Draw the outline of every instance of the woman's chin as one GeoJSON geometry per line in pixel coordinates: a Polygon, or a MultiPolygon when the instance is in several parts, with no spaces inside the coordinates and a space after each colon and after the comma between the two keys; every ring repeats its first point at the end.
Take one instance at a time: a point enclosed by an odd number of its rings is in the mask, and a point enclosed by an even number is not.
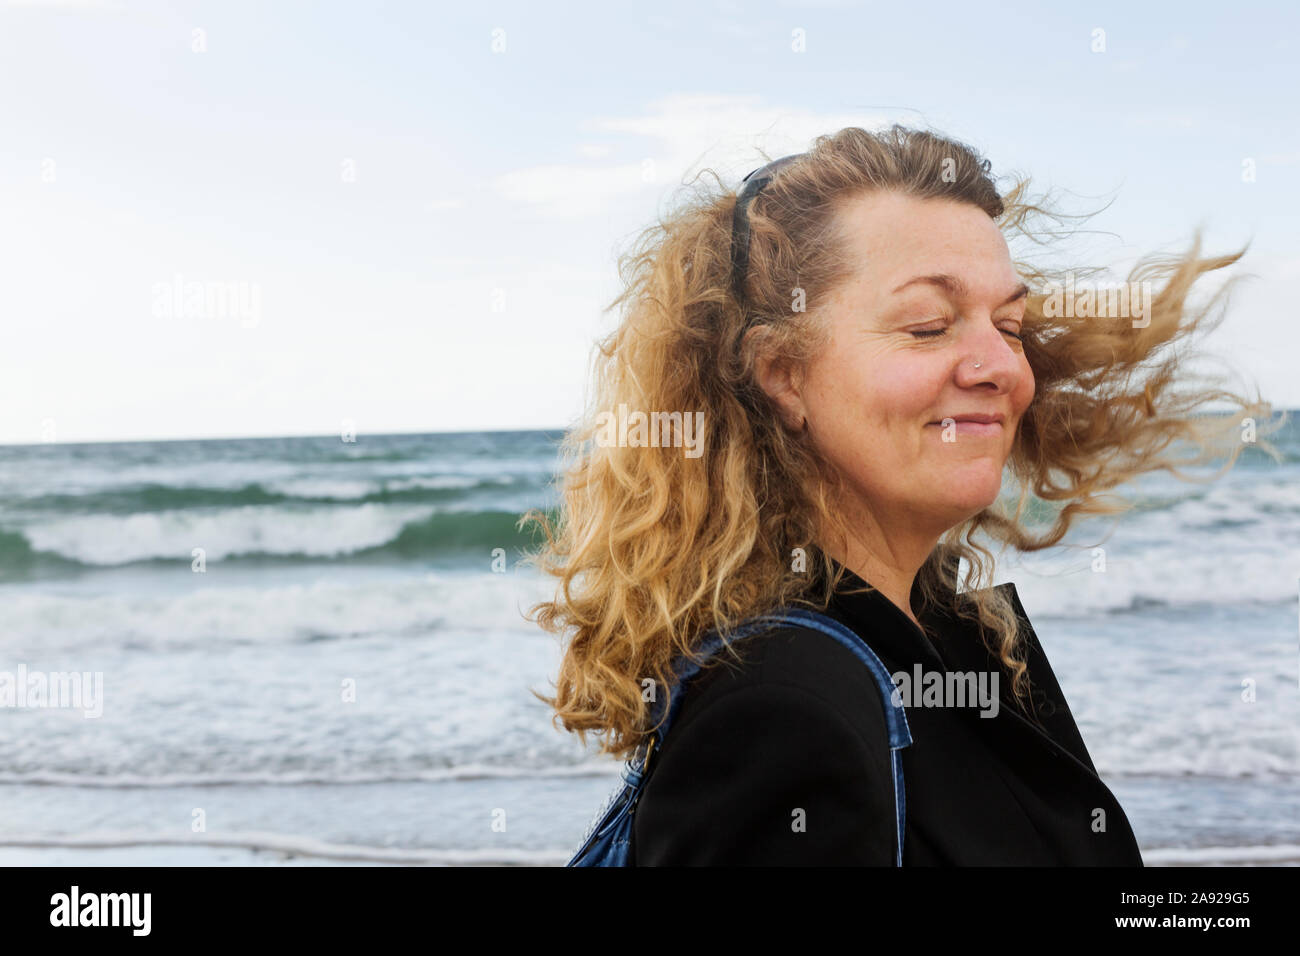
{"type": "Polygon", "coordinates": [[[997,499],[1001,489],[1002,473],[989,468],[973,469],[964,470],[947,481],[931,487],[944,490],[941,498],[945,511],[953,515],[961,516],[956,523],[966,520],[992,505],[997,499]]]}

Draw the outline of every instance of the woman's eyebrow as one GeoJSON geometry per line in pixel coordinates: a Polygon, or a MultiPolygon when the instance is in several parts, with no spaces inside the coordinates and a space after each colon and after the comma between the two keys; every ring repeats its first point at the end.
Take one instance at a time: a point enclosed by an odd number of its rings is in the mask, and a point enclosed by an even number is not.
{"type": "MultiPolygon", "coordinates": [[[[913,277],[894,289],[892,294],[897,294],[912,285],[918,283],[923,283],[936,286],[942,289],[955,299],[969,298],[970,292],[969,288],[959,277],[948,274],[933,274],[913,277]]],[[[1010,304],[1028,295],[1030,290],[1027,284],[1021,283],[997,308],[1010,304]]]]}

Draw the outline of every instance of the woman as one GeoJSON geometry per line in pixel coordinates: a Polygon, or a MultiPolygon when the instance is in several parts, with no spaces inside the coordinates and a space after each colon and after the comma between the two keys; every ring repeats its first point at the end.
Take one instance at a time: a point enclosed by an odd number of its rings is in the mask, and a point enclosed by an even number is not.
{"type": "Polygon", "coordinates": [[[707,191],[658,224],[623,262],[625,319],[600,349],[597,401],[566,442],[569,457],[559,529],[534,512],[548,539],[538,563],[562,582],[556,599],[532,609],[542,626],[571,634],[551,704],[566,730],[603,734],[602,750],[624,758],[648,738],[650,706],[659,692],[686,694],[671,729],[654,754],[633,821],[635,864],[893,864],[897,847],[889,750],[880,691],[851,652],[815,630],[784,625],[737,640],[683,688],[672,687],[673,661],[697,648],[702,634],[782,605],[820,610],[850,627],[886,665],[902,693],[912,683],[949,690],[902,699],[913,742],[902,754],[906,795],[905,865],[1142,865],[1125,813],[1100,778],[1012,585],[992,586],[992,555],[975,534],[1027,551],[1056,545],[1079,516],[1119,511],[1102,493],[1144,472],[1239,455],[1243,423],[1270,409],[1208,384],[1193,388],[1175,344],[1204,324],[1211,308],[1187,309],[1188,290],[1201,274],[1229,266],[1245,253],[1201,259],[1198,240],[1185,258],[1139,266],[1131,280],[1164,279],[1157,295],[1120,315],[1062,315],[1046,284],[1060,276],[1011,259],[1008,242],[1046,209],[1026,201],[1024,181],[1002,196],[976,152],[941,135],[896,126],[880,134],[847,128],[750,176],[741,195],[707,191]],[[609,441],[609,417],[617,408],[702,422],[695,455],[670,441],[609,441]],[[1032,497],[1066,504],[1035,534],[1020,517],[1032,497]],[[978,708],[951,698],[952,674],[985,688],[978,708]],[[1019,506],[1008,512],[997,498],[1007,467],[1020,484],[1019,506]],[[1220,418],[1190,414],[1210,401],[1229,401],[1243,412],[1220,418]],[[968,566],[961,594],[956,575],[963,559],[968,566]]]}

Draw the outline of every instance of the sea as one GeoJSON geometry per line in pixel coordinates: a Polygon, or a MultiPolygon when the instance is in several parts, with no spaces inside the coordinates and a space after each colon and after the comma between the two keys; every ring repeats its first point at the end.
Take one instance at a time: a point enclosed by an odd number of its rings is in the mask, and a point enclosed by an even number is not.
{"type": "MultiPolygon", "coordinates": [[[[525,510],[556,507],[559,431],[491,432],[0,446],[0,681],[79,675],[79,695],[11,700],[0,707],[0,864],[564,865],[618,780],[620,765],[559,727],[539,696],[551,693],[564,645],[525,616],[554,586],[521,558],[538,540],[517,524],[525,510]]],[[[1300,434],[1294,413],[1286,430],[1272,437],[1284,456],[1280,463],[1251,446],[1223,478],[1200,484],[1158,471],[1119,491],[1137,504],[1122,516],[1089,520],[1049,552],[1000,556],[996,581],[1013,580],[1057,675],[1099,772],[1125,809],[1149,865],[1267,865],[1300,862],[1300,434]]]]}

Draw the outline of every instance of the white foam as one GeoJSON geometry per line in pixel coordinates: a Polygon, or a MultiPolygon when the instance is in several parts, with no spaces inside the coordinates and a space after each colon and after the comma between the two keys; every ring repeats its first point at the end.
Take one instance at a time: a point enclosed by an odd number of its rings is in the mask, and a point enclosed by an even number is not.
{"type": "Polygon", "coordinates": [[[613,783],[617,783],[622,765],[605,758],[583,760],[575,764],[531,767],[505,765],[469,764],[434,770],[375,773],[286,771],[282,772],[248,772],[226,771],[214,773],[131,774],[117,773],[99,775],[83,773],[42,772],[0,775],[0,785],[60,786],[99,789],[156,789],[193,787],[362,785],[412,783],[434,783],[487,779],[530,779],[607,778],[613,783]]]}
{"type": "Polygon", "coordinates": [[[426,519],[435,513],[432,507],[369,504],[298,509],[279,506],[249,506],[216,510],[177,510],[135,514],[127,516],[99,515],[73,517],[35,524],[22,529],[34,550],[54,553],[83,563],[106,566],[157,558],[171,558],[189,563],[193,548],[203,548],[209,562],[239,554],[304,555],[319,557],[338,556],[382,545],[393,539],[408,522],[426,519]]]}
{"type": "MultiPolygon", "coordinates": [[[[229,832],[221,834],[197,833],[179,837],[172,831],[101,831],[82,835],[50,837],[0,837],[0,848],[23,848],[36,850],[115,849],[152,847],[181,848],[232,848],[253,851],[266,851],[338,862],[359,861],[381,864],[562,866],[574,855],[572,850],[533,850],[518,848],[448,849],[426,848],[392,848],[336,843],[301,836],[257,831],[229,832]]],[[[161,861],[153,865],[169,865],[161,861]]]]}
{"type": "Polygon", "coordinates": [[[1141,851],[1144,863],[1159,865],[1195,865],[1221,863],[1226,864],[1272,864],[1285,863],[1300,866],[1300,846],[1282,844],[1257,846],[1167,847],[1145,849],[1141,851]]]}
{"type": "Polygon", "coordinates": [[[1124,514],[1089,518],[1074,525],[1062,546],[1026,554],[992,548],[998,560],[995,581],[1014,581],[1027,606],[1032,603],[1043,613],[1070,617],[1097,612],[1121,611],[1150,605],[1187,606],[1295,603],[1300,573],[1300,484],[1292,467],[1282,471],[1235,471],[1209,485],[1181,482],[1167,475],[1154,475],[1118,493],[1141,504],[1124,514]]]}
{"type": "Polygon", "coordinates": [[[290,479],[260,482],[267,491],[293,497],[333,499],[346,500],[363,498],[382,489],[379,482],[364,480],[351,480],[321,477],[296,477],[290,479]]]}
{"type": "Polygon", "coordinates": [[[24,641],[46,653],[84,648],[149,647],[168,649],[227,641],[266,643],[341,634],[372,633],[427,633],[448,629],[540,632],[523,617],[525,607],[550,595],[550,587],[533,574],[409,575],[391,580],[352,580],[336,571],[308,584],[289,584],[271,587],[205,586],[182,593],[127,593],[65,594],[48,591],[15,591],[6,596],[4,630],[11,652],[24,641]]]}

